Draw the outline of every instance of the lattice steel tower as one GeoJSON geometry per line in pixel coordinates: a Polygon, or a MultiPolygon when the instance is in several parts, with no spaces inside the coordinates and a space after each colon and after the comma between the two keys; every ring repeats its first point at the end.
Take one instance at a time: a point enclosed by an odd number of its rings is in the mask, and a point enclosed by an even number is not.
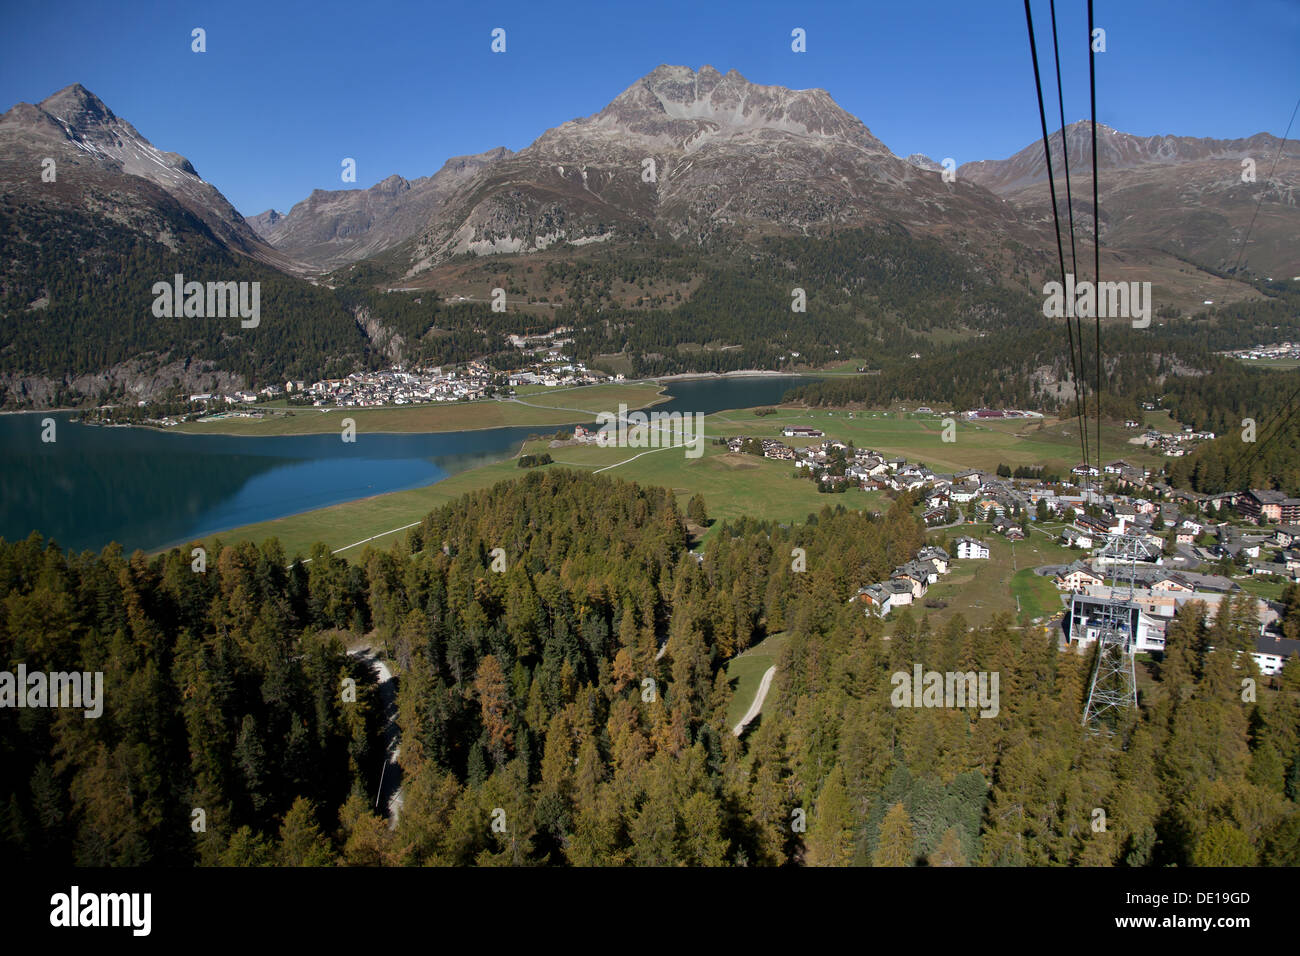
{"type": "Polygon", "coordinates": [[[1109,597],[1087,601],[1078,614],[1071,610],[1071,625],[1097,631],[1098,648],[1083,716],[1083,726],[1101,730],[1101,718],[1112,710],[1119,711],[1137,706],[1135,667],[1134,656],[1141,610],[1133,600],[1136,587],[1137,561],[1150,555],[1148,546],[1141,537],[1130,534],[1109,535],[1097,557],[1108,558],[1112,571],[1109,597]]]}

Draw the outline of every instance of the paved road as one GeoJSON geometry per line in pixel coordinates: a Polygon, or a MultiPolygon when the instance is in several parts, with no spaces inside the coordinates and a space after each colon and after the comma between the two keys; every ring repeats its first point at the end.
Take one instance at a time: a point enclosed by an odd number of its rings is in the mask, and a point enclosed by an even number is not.
{"type": "MultiPolygon", "coordinates": [[[[535,408],[551,411],[570,411],[579,413],[583,415],[589,416],[594,419],[597,413],[588,409],[584,409],[560,406],[548,405],[541,405],[524,401],[520,399],[511,397],[512,398],[497,398],[496,401],[504,403],[513,403],[535,408]]],[[[555,427],[559,427],[565,423],[561,423],[555,427]]],[[[551,426],[539,426],[536,427],[551,427],[551,426]]]]}
{"type": "Polygon", "coordinates": [[[965,523],[965,517],[964,513],[960,507],[957,507],[958,514],[958,518],[956,521],[941,525],[928,527],[927,530],[942,530],[958,526],[965,523]]]}

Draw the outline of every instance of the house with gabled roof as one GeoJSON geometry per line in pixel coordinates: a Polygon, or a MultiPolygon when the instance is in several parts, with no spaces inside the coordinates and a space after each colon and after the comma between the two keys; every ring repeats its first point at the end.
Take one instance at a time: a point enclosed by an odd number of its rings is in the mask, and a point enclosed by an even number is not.
{"type": "Polygon", "coordinates": [[[893,605],[893,596],[889,589],[881,584],[872,584],[858,589],[855,599],[865,606],[866,613],[881,617],[887,616],[893,605]]]}
{"type": "Polygon", "coordinates": [[[1093,538],[1089,533],[1072,527],[1066,527],[1061,534],[1062,541],[1067,547],[1089,549],[1093,547],[1093,538]]]}
{"type": "Polygon", "coordinates": [[[931,574],[937,579],[937,574],[928,563],[924,567],[918,566],[916,562],[911,562],[896,570],[889,580],[907,582],[914,598],[919,598],[925,595],[931,581],[931,574]]]}
{"type": "Polygon", "coordinates": [[[882,585],[891,598],[890,603],[890,608],[913,604],[914,591],[911,581],[906,579],[892,579],[882,585]]]}
{"type": "Polygon", "coordinates": [[[950,556],[946,550],[938,546],[927,546],[918,551],[917,560],[923,562],[927,561],[933,564],[939,574],[947,574],[950,556]]]}
{"type": "Polygon", "coordinates": [[[1058,589],[1079,592],[1084,591],[1087,587],[1101,585],[1105,582],[1102,577],[1094,571],[1090,565],[1082,561],[1076,561],[1057,573],[1054,580],[1058,589]]]}
{"type": "Polygon", "coordinates": [[[1288,659],[1300,655],[1300,640],[1289,639],[1276,634],[1268,634],[1257,637],[1252,655],[1262,674],[1271,676],[1281,673],[1288,659]]]}

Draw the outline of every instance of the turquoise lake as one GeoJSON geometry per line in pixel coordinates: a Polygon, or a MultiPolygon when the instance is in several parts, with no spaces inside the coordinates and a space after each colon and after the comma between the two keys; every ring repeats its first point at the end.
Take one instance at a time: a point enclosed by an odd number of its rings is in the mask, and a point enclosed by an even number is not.
{"type": "MultiPolygon", "coordinates": [[[[530,434],[555,430],[547,425],[425,434],[358,434],[356,443],[346,444],[336,434],[262,437],[190,435],[148,428],[111,428],[76,425],[69,413],[0,415],[0,536],[13,541],[36,531],[71,550],[97,550],[116,540],[126,551],[155,549],[183,543],[207,534],[373,495],[428,485],[455,473],[511,457],[530,434]],[[57,418],[57,441],[41,442],[41,419],[57,418]]],[[[779,402],[785,391],[815,378],[757,376],[676,381],[667,385],[671,399],[656,410],[706,413],[779,402]]]]}

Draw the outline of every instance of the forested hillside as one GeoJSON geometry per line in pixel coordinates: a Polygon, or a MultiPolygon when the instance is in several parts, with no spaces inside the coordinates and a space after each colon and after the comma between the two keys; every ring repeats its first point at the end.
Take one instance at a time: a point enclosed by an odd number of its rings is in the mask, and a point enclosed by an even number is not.
{"type": "MultiPolygon", "coordinates": [[[[181,551],[158,557],[68,556],[36,540],[0,545],[3,653],[8,667],[105,670],[105,715],[32,709],[10,712],[0,727],[4,777],[0,824],[5,858],[116,864],[150,863],[946,865],[1005,864],[1300,864],[1300,676],[1290,664],[1277,690],[1247,696],[1232,656],[1254,633],[1247,604],[1237,601],[1210,627],[1193,604],[1169,630],[1169,654],[1144,692],[1141,716],[1112,736],[1088,736],[1079,725],[1089,661],[1057,651],[1053,637],[1000,620],[972,631],[958,614],[940,629],[906,611],[885,626],[846,599],[913,554],[924,538],[906,497],[880,517],[830,507],[793,528],[747,521],[719,528],[696,562],[671,493],[551,468],[473,494],[433,512],[390,553],[368,549],[352,566],[318,549],[310,563],[286,568],[276,545],[224,549],[200,575],[181,551]],[[389,651],[397,676],[403,801],[395,830],[372,813],[380,733],[365,673],[343,653],[341,639],[361,637],[389,651]],[[972,709],[892,707],[891,674],[923,669],[998,672],[1001,705],[993,718],[972,709]],[[723,666],[735,653],[779,631],[787,644],[758,727],[739,740],[726,724],[731,691],[723,666]],[[339,687],[346,676],[358,680],[357,703],[343,701],[339,687]],[[191,830],[194,807],[207,807],[206,833],[191,830]],[[793,548],[806,550],[807,571],[792,571],[793,548]]],[[[1300,625],[1300,588],[1285,595],[1294,627],[1300,625]]]]}
{"type": "Polygon", "coordinates": [[[630,283],[660,274],[655,268],[636,269],[615,259],[598,259],[574,272],[586,294],[579,301],[601,306],[601,323],[577,309],[564,324],[588,327],[577,339],[577,347],[592,354],[628,351],[636,375],[778,367],[799,364],[821,365],[849,356],[869,356],[874,368],[905,362],[913,351],[929,352],[934,342],[926,335],[932,331],[1032,329],[1045,325],[1034,299],[1003,287],[989,263],[895,227],[851,229],[796,239],[768,238],[745,255],[721,256],[681,251],[669,256],[661,271],[678,280],[693,277],[699,282],[689,298],[675,308],[618,309],[608,295],[614,280],[630,283]],[[800,312],[793,309],[794,290],[801,289],[806,300],[800,312]],[[712,343],[714,349],[702,352],[698,346],[712,343]]]}
{"type": "MultiPolygon", "coordinates": [[[[384,293],[374,289],[404,282],[394,264],[376,259],[338,270],[331,279],[345,304],[369,307],[423,356],[457,355],[460,345],[490,355],[505,334],[565,326],[575,329],[568,353],[598,366],[600,356],[625,352],[635,376],[824,364],[854,355],[869,355],[875,368],[906,360],[911,351],[932,349],[931,332],[1044,328],[1040,305],[1031,296],[1004,287],[990,264],[974,253],[961,254],[934,240],[916,238],[898,226],[822,232],[799,239],[768,238],[742,253],[647,239],[644,247],[621,245],[567,256],[556,252],[534,264],[527,258],[502,256],[499,260],[461,257],[454,265],[474,276],[472,295],[485,298],[493,287],[507,293],[507,312],[494,314],[486,305],[445,307],[433,291],[384,293]],[[800,310],[794,310],[796,288],[804,293],[800,310]]],[[[457,270],[456,285],[465,288],[466,278],[457,270]]]]}
{"type": "Polygon", "coordinates": [[[264,857],[266,836],[314,829],[319,809],[333,817],[377,770],[375,714],[369,695],[370,672],[343,653],[341,637],[366,629],[364,574],[319,550],[311,564],[288,568],[277,545],[228,547],[201,573],[194,573],[189,554],[174,551],[148,562],[140,553],[126,559],[114,545],[98,556],[65,554],[34,537],[24,542],[0,544],[0,586],[4,593],[0,637],[5,669],[13,673],[21,661],[30,672],[102,671],[103,714],[89,719],[80,710],[32,708],[6,710],[0,725],[0,763],[4,765],[3,844],[5,857],[90,866],[254,862],[264,857]],[[356,703],[342,703],[343,678],[357,681],[356,703]],[[206,831],[196,833],[195,810],[202,810],[206,831]]]}
{"type": "MultiPolygon", "coordinates": [[[[928,349],[916,360],[892,363],[878,374],[830,378],[792,391],[786,398],[820,406],[859,404],[878,407],[901,401],[924,401],[959,410],[984,406],[1033,409],[1073,415],[1075,400],[1065,325],[1027,324],[1020,328],[997,330],[980,337],[928,349]]],[[[1103,415],[1111,418],[1131,416],[1143,401],[1159,399],[1168,383],[1181,374],[1199,378],[1206,368],[1226,367],[1228,362],[1188,342],[1168,341],[1156,346],[1150,337],[1136,330],[1112,325],[1103,331],[1103,415]]],[[[1096,351],[1090,345],[1079,373],[1091,408],[1095,409],[1096,351]]]]}
{"type": "MultiPolygon", "coordinates": [[[[129,360],[139,360],[143,370],[172,363],[209,363],[260,384],[351,371],[367,362],[367,344],[353,318],[330,292],[202,242],[203,224],[176,216],[189,227],[172,238],[175,248],[144,240],[126,228],[66,213],[54,225],[35,210],[0,205],[0,246],[7,263],[0,278],[0,372],[64,379],[97,373],[129,360]],[[152,311],[154,282],[170,282],[178,272],[188,281],[260,281],[260,325],[243,329],[238,318],[156,318],[152,311]]],[[[20,395],[0,399],[21,403],[20,395]]]]}

